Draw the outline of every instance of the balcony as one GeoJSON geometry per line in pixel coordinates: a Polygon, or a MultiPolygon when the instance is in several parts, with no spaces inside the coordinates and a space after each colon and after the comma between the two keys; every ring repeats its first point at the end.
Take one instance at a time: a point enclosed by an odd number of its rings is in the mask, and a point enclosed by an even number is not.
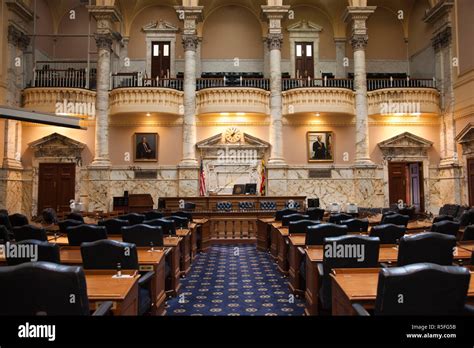
{"type": "Polygon", "coordinates": [[[38,61],[33,72],[33,79],[30,84],[31,87],[48,88],[64,87],[69,88],[96,89],[96,77],[97,72],[96,67],[96,62],[78,61],[38,61]]]}

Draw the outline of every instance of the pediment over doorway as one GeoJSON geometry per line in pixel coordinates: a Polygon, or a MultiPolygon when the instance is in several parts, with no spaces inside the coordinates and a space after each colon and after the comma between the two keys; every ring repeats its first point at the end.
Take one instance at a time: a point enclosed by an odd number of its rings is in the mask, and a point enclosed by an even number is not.
{"type": "Polygon", "coordinates": [[[384,155],[388,157],[427,157],[427,151],[433,144],[433,142],[413,134],[409,132],[405,132],[400,134],[379,143],[378,145],[384,155]]]}
{"type": "Polygon", "coordinates": [[[474,153],[474,123],[470,123],[466,125],[466,127],[456,136],[455,140],[462,145],[463,151],[463,155],[469,155],[474,153]]]}
{"type": "Polygon", "coordinates": [[[246,133],[242,133],[242,139],[237,143],[230,143],[225,140],[224,133],[220,133],[213,136],[203,140],[197,143],[196,147],[200,150],[204,157],[205,154],[210,155],[215,155],[217,150],[222,149],[231,149],[252,150],[256,150],[259,154],[262,158],[266,149],[270,148],[270,144],[263,140],[253,136],[246,133]]]}
{"type": "Polygon", "coordinates": [[[86,145],[82,143],[65,136],[57,133],[52,134],[37,140],[28,144],[33,150],[35,158],[48,157],[81,158],[81,154],[86,145]]]}

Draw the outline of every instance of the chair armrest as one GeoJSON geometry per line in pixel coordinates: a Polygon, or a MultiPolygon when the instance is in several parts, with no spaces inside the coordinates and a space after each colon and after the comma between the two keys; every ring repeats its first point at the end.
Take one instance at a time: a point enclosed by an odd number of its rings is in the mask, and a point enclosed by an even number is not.
{"type": "Polygon", "coordinates": [[[95,311],[92,315],[93,316],[103,316],[108,313],[111,309],[113,305],[113,302],[111,301],[106,301],[102,303],[101,304],[95,311]]]}
{"type": "Polygon", "coordinates": [[[166,257],[170,252],[171,252],[172,248],[168,247],[166,248],[164,248],[164,251],[166,257]]]}
{"type": "Polygon", "coordinates": [[[324,271],[323,264],[321,263],[317,263],[317,268],[319,276],[320,277],[322,277],[324,275],[324,271]]]}
{"type": "Polygon", "coordinates": [[[358,316],[370,316],[370,315],[366,309],[360,304],[359,303],[355,303],[351,305],[353,306],[352,307],[358,316]]]}
{"type": "Polygon", "coordinates": [[[297,247],[298,252],[302,255],[305,255],[305,249],[302,247],[297,247]]]}
{"type": "Polygon", "coordinates": [[[151,280],[155,273],[154,271],[150,271],[139,277],[138,283],[140,287],[145,287],[151,280]]]}
{"type": "Polygon", "coordinates": [[[464,308],[464,313],[469,316],[474,316],[474,306],[470,305],[468,305],[466,304],[464,308]]]}

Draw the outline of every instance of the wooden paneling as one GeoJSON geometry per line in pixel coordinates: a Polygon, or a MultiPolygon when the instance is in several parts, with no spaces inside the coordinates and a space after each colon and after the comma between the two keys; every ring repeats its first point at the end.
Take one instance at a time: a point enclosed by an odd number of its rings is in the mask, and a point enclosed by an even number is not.
{"type": "Polygon", "coordinates": [[[52,208],[59,212],[61,206],[69,206],[69,202],[71,199],[75,199],[75,164],[71,163],[41,163],[39,167],[38,207],[38,212],[40,212],[46,208],[52,208]]]}

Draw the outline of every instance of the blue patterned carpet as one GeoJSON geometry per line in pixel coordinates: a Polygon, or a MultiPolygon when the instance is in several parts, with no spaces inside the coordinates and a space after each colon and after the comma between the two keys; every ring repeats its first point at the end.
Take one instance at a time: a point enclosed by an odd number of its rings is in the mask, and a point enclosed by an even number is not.
{"type": "Polygon", "coordinates": [[[182,286],[180,293],[177,297],[168,301],[167,315],[196,315],[233,316],[246,315],[251,316],[278,315],[289,316],[302,315],[304,311],[304,301],[296,298],[288,291],[288,281],[279,273],[275,264],[268,253],[257,251],[255,245],[241,245],[215,245],[206,253],[199,254],[193,264],[190,272],[186,278],[181,280],[182,286]]]}

